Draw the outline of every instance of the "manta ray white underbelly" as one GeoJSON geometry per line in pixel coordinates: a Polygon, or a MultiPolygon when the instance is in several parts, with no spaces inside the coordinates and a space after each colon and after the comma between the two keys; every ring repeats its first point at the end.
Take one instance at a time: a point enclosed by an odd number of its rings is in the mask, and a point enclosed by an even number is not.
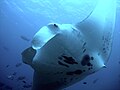
{"type": "Polygon", "coordinates": [[[116,9],[115,0],[99,0],[98,4],[93,12],[84,20],[74,25],[70,24],[61,24],[51,23],[46,26],[42,27],[35,35],[33,38],[32,42],[32,46],[28,48],[22,52],[22,58],[24,63],[31,65],[31,67],[35,70],[33,80],[33,90],[57,90],[62,89],[71,85],[83,79],[87,76],[97,71],[101,68],[105,66],[108,60],[109,56],[111,52],[112,43],[114,28],[115,21],[116,9]]]}

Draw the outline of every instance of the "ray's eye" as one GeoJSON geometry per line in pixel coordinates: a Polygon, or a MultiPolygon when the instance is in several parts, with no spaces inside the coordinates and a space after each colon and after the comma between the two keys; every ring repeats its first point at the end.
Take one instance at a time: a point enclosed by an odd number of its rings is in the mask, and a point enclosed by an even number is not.
{"type": "Polygon", "coordinates": [[[57,28],[58,28],[58,25],[56,24],[53,25],[57,28]]]}

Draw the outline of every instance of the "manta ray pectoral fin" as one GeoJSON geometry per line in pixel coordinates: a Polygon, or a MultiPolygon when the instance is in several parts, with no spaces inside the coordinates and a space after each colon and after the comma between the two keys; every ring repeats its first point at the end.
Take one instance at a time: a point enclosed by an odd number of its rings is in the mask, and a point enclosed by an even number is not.
{"type": "MultiPolygon", "coordinates": [[[[94,33],[97,34],[97,33],[101,33],[104,34],[101,32],[111,32],[113,34],[115,22],[116,12],[116,0],[98,0],[98,3],[95,8],[90,15],[81,22],[78,22],[76,25],[77,28],[81,30],[82,33],[88,36],[89,36],[94,33]]],[[[95,36],[96,36],[98,35],[93,35],[95,36]]]]}
{"type": "Polygon", "coordinates": [[[98,0],[98,5],[97,3],[96,7],[91,14],[92,15],[89,15],[86,19],[81,22],[80,22],[75,25],[81,32],[84,36],[86,40],[94,50],[100,54],[104,61],[105,62],[107,62],[109,55],[110,55],[112,42],[114,29],[115,24],[116,10],[116,0],[98,0]]]}
{"type": "Polygon", "coordinates": [[[32,48],[37,49],[39,49],[43,46],[51,39],[57,34],[59,33],[59,25],[54,23],[52,23],[48,24],[48,25],[43,27],[37,32],[33,38],[32,43],[32,48]]]}

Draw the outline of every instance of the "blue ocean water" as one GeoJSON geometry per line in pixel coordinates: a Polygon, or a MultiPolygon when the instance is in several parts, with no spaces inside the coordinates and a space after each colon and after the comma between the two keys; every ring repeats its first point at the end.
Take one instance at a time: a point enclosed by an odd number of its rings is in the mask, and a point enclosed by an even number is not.
{"type": "MultiPolygon", "coordinates": [[[[95,6],[96,2],[93,0],[89,0],[81,4],[82,3],[77,3],[69,2],[69,0],[64,0],[67,1],[63,3],[63,0],[59,0],[59,4],[57,1],[53,0],[44,0],[46,1],[38,0],[19,0],[21,1],[13,0],[1,0],[0,3],[0,90],[31,90],[33,75],[33,69],[29,66],[25,64],[22,62],[21,53],[24,49],[31,45],[31,40],[34,35],[42,26],[46,25],[51,22],[64,23],[74,23],[85,18],[93,9],[95,6]],[[89,10],[85,10],[88,9],[89,7],[89,10]],[[78,6],[81,5],[81,7],[78,6]],[[72,18],[75,17],[74,19],[72,18]]],[[[120,23],[120,13],[119,0],[118,3],[116,21],[114,36],[112,51],[110,58],[106,67],[106,68],[103,69],[94,74],[87,77],[81,81],[65,89],[66,90],[116,90],[120,90],[120,23]]],[[[80,0],[76,0],[76,2],[78,1],[80,0]]]]}

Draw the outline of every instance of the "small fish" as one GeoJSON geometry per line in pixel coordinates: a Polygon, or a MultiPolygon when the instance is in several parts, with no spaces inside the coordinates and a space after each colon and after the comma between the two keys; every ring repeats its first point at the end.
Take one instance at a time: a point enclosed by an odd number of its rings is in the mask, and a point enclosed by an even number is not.
{"type": "Polygon", "coordinates": [[[18,63],[14,66],[19,67],[23,64],[22,63],[18,63]]]}
{"type": "Polygon", "coordinates": [[[94,81],[93,79],[93,84],[94,84],[100,79],[95,79],[94,81]]]}
{"type": "Polygon", "coordinates": [[[28,42],[31,40],[29,39],[28,38],[24,36],[20,36],[20,38],[28,42]]]}
{"type": "Polygon", "coordinates": [[[26,83],[26,81],[21,81],[24,83],[26,83]]]}
{"type": "Polygon", "coordinates": [[[15,72],[11,75],[15,75],[14,76],[18,73],[15,72]]]}
{"type": "Polygon", "coordinates": [[[118,63],[120,64],[120,60],[118,63]]]}
{"type": "Polygon", "coordinates": [[[19,82],[19,80],[23,80],[27,77],[23,76],[19,76],[17,79],[19,82]]]}
{"type": "Polygon", "coordinates": [[[5,51],[9,51],[9,48],[5,46],[3,46],[3,48],[5,51]]]}
{"type": "Polygon", "coordinates": [[[11,80],[15,79],[14,78],[14,76],[12,75],[8,75],[7,78],[11,80]]]}
{"type": "Polygon", "coordinates": [[[10,65],[6,65],[7,69],[10,65]]]}
{"type": "Polygon", "coordinates": [[[83,84],[87,84],[87,82],[83,82],[83,84]]]}

